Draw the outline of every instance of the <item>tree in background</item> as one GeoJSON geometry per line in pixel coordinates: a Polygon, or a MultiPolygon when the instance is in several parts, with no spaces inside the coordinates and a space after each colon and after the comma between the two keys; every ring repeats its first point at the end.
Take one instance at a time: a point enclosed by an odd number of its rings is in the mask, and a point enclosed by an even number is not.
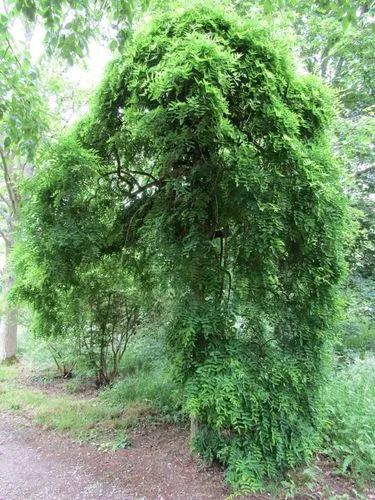
{"type": "MultiPolygon", "coordinates": [[[[1,165],[0,188],[0,208],[1,212],[0,233],[5,249],[5,267],[2,278],[2,291],[5,296],[13,284],[13,277],[9,264],[9,257],[14,241],[14,234],[18,219],[20,203],[19,181],[26,175],[30,175],[32,162],[41,137],[46,129],[46,107],[39,90],[38,74],[33,68],[27,51],[19,52],[6,29],[4,18],[0,18],[0,49],[2,56],[0,63],[0,96],[0,155],[1,165]]],[[[2,314],[0,330],[0,360],[11,358],[16,355],[17,312],[15,308],[7,305],[6,299],[2,314]]]]}
{"type": "Polygon", "coordinates": [[[118,37],[122,40],[129,29],[134,5],[130,2],[113,2],[110,6],[103,2],[103,10],[92,8],[92,2],[77,2],[12,1],[4,3],[0,15],[0,51],[1,55],[0,68],[0,153],[1,159],[0,204],[1,213],[0,234],[4,244],[5,256],[5,266],[2,278],[2,304],[0,334],[0,361],[15,356],[17,335],[17,310],[8,303],[7,295],[14,281],[9,263],[9,257],[14,241],[14,234],[17,224],[21,200],[20,195],[20,183],[24,177],[32,175],[34,164],[35,154],[43,139],[49,138],[61,129],[67,116],[67,110],[73,109],[76,103],[82,104],[82,95],[77,98],[77,94],[61,76],[64,61],[72,62],[78,60],[86,53],[88,42],[97,31],[100,19],[109,14],[109,6],[113,15],[117,16],[122,27],[118,37]],[[45,45],[47,49],[47,57],[43,54],[39,60],[33,62],[28,46],[35,30],[41,29],[41,22],[45,29],[45,45]],[[21,21],[17,28],[21,33],[23,41],[14,37],[14,21],[21,21]],[[70,88],[69,100],[61,99],[70,88]],[[56,63],[56,56],[62,57],[59,62],[59,67],[56,63]],[[51,74],[52,67],[56,72],[51,74]],[[53,97],[54,105],[50,104],[53,97]]]}
{"type": "Polygon", "coordinates": [[[148,4],[148,0],[102,0],[93,2],[89,0],[56,0],[52,2],[48,0],[8,0],[6,11],[7,17],[12,18],[22,16],[31,25],[38,25],[43,26],[45,34],[45,46],[50,56],[58,54],[71,63],[84,58],[87,54],[89,43],[93,38],[106,38],[111,40],[111,48],[114,49],[118,46],[122,47],[131,35],[133,21],[148,4]]]}

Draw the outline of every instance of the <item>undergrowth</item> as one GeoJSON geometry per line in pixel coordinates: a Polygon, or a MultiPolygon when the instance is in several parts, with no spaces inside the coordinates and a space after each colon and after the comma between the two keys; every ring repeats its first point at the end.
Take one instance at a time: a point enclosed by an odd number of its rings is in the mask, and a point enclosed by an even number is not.
{"type": "Polygon", "coordinates": [[[65,431],[78,440],[90,440],[93,436],[92,430],[100,423],[102,428],[109,432],[114,429],[113,422],[122,412],[120,408],[103,404],[99,398],[79,399],[68,394],[54,395],[47,394],[41,390],[20,385],[17,379],[17,367],[1,367],[0,372],[0,410],[18,411],[31,418],[37,423],[58,431],[65,431]]]}
{"type": "Polygon", "coordinates": [[[77,440],[94,442],[103,451],[128,445],[127,429],[146,423],[157,423],[181,420],[181,413],[175,385],[172,381],[169,364],[166,359],[162,341],[156,336],[141,335],[131,343],[122,361],[120,369],[121,377],[115,384],[97,392],[93,390],[92,373],[83,365],[77,364],[74,377],[65,381],[58,376],[46,344],[27,335],[21,338],[19,353],[20,364],[9,366],[0,365],[0,410],[19,411],[48,428],[67,433],[77,440]],[[45,394],[44,389],[48,387],[53,389],[59,387],[59,393],[45,394]]]}
{"type": "MultiPolygon", "coordinates": [[[[79,386],[84,383],[85,372],[80,372],[77,377],[65,382],[65,393],[52,395],[20,383],[20,373],[39,378],[54,384],[54,376],[42,346],[34,346],[28,341],[29,351],[25,361],[18,365],[0,365],[0,410],[19,411],[29,416],[38,423],[55,430],[67,433],[77,440],[93,442],[102,452],[131,445],[127,433],[130,428],[146,423],[156,423],[181,420],[183,416],[179,403],[180,397],[170,372],[170,366],[164,353],[163,344],[160,340],[141,336],[130,345],[121,365],[121,377],[115,384],[87,397],[77,396],[79,386]],[[43,366],[42,370],[34,371],[36,366],[43,366]]],[[[375,480],[375,356],[369,353],[362,358],[358,355],[354,360],[351,355],[334,373],[325,390],[325,400],[327,411],[323,453],[335,462],[340,473],[353,478],[361,485],[375,480]]],[[[297,487],[294,480],[292,491],[297,487]]]]}
{"type": "Polygon", "coordinates": [[[361,482],[371,481],[375,480],[375,356],[369,355],[362,359],[358,358],[353,362],[341,366],[327,387],[325,396],[328,412],[328,417],[325,438],[325,453],[332,459],[338,463],[341,473],[346,474],[350,473],[361,482]]]}
{"type": "Polygon", "coordinates": [[[139,337],[128,349],[124,356],[121,367],[121,378],[113,386],[103,389],[100,394],[101,399],[111,405],[123,407],[134,406],[142,406],[149,409],[150,413],[175,421],[181,418],[181,406],[176,385],[172,377],[170,364],[166,357],[162,343],[156,339],[139,337]]]}

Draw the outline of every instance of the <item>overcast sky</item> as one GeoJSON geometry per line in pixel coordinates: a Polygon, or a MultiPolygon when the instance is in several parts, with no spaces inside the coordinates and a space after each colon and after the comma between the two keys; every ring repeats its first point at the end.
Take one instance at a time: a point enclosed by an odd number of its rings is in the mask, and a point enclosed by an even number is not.
{"type": "MultiPolygon", "coordinates": [[[[92,39],[89,45],[89,56],[84,60],[84,64],[71,66],[67,71],[65,76],[79,87],[85,90],[89,90],[95,87],[101,81],[105,67],[111,58],[111,52],[104,44],[92,39]]],[[[30,41],[29,47],[33,62],[37,62],[40,58],[44,49],[43,45],[44,33],[44,28],[40,25],[35,27],[32,37],[30,41]]],[[[25,42],[25,35],[22,22],[20,19],[16,20],[12,29],[12,34],[17,41],[25,42]]]]}

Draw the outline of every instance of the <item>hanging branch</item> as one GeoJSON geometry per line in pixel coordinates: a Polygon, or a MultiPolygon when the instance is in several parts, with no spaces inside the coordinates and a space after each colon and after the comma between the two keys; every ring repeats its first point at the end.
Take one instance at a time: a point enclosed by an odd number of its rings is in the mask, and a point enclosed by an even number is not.
{"type": "Polygon", "coordinates": [[[161,181],[157,180],[153,182],[152,182],[141,187],[141,188],[134,192],[129,194],[129,197],[133,198],[137,196],[146,190],[152,187],[160,186],[160,182],[161,181]]]}
{"type": "Polygon", "coordinates": [[[126,171],[132,174],[139,175],[141,175],[146,176],[155,181],[158,181],[158,178],[157,178],[151,174],[147,172],[135,170],[128,170],[126,171]]]}

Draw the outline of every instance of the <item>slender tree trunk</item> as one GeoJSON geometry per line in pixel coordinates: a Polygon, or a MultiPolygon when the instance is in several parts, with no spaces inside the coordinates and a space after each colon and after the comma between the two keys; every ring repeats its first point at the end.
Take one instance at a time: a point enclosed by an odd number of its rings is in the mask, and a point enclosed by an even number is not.
{"type": "Polygon", "coordinates": [[[0,361],[10,360],[15,358],[16,354],[17,338],[17,310],[13,308],[9,308],[4,314],[1,319],[0,326],[0,361]]]}
{"type": "Polygon", "coordinates": [[[18,317],[18,310],[8,302],[8,294],[13,285],[14,277],[9,261],[9,256],[13,247],[15,230],[18,216],[20,200],[20,195],[17,188],[17,181],[18,175],[25,177],[30,177],[34,174],[32,165],[13,154],[0,148],[0,163],[3,174],[2,186],[6,195],[1,195],[3,218],[4,226],[0,228],[0,233],[5,245],[5,265],[3,270],[2,283],[2,293],[5,303],[5,307],[0,322],[0,362],[6,360],[16,357],[18,317]]]}
{"type": "Polygon", "coordinates": [[[3,295],[5,298],[6,303],[4,311],[0,321],[0,361],[10,360],[16,356],[17,338],[18,317],[18,313],[17,309],[10,305],[7,299],[7,295],[13,284],[14,278],[9,268],[9,254],[12,247],[12,243],[10,240],[6,245],[6,256],[5,267],[3,273],[3,295]]]}

